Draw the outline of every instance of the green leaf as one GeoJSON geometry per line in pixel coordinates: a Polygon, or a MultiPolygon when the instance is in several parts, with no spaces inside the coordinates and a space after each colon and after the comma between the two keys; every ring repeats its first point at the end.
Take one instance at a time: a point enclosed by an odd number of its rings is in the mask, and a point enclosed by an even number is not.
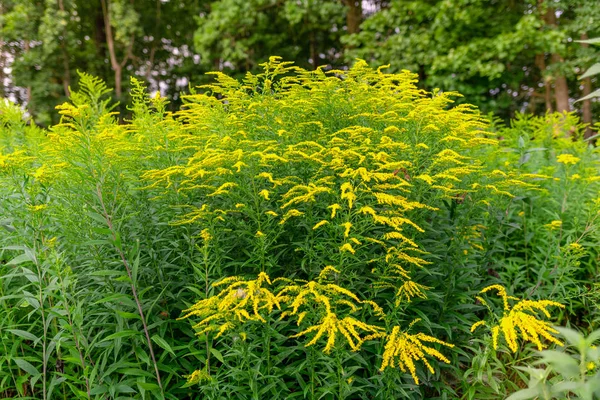
{"type": "Polygon", "coordinates": [[[134,308],[136,307],[136,303],[130,298],[126,295],[124,294],[116,293],[103,298],[93,303],[95,305],[107,302],[122,303],[131,307],[134,308]]]}
{"type": "Polygon", "coordinates": [[[597,63],[593,65],[578,79],[583,79],[596,75],[600,73],[600,63],[597,63]]]}
{"type": "Polygon", "coordinates": [[[567,341],[570,345],[577,347],[579,347],[581,343],[585,340],[583,335],[582,335],[578,332],[572,329],[561,327],[555,327],[560,333],[567,341]]]}
{"type": "Polygon", "coordinates": [[[117,314],[126,319],[140,319],[140,315],[138,313],[134,313],[122,311],[120,310],[116,310],[117,314]]]}
{"type": "Polygon", "coordinates": [[[175,354],[170,345],[161,337],[156,334],[151,337],[151,338],[155,343],[163,349],[167,351],[175,356],[175,354]]]}
{"type": "Polygon", "coordinates": [[[8,265],[18,265],[27,262],[32,262],[33,260],[29,253],[24,253],[14,258],[6,263],[8,265]]]}
{"type": "Polygon", "coordinates": [[[106,219],[104,216],[98,213],[91,211],[90,210],[87,214],[90,218],[98,222],[104,226],[107,224],[106,219]]]}
{"type": "Polygon", "coordinates": [[[214,348],[211,348],[210,350],[211,354],[213,354],[221,363],[225,364],[224,359],[222,353],[218,350],[214,348]]]}
{"type": "Polygon", "coordinates": [[[577,102],[593,98],[598,97],[600,97],[600,89],[598,89],[588,95],[581,98],[575,101],[576,102],[577,102]]]}
{"type": "Polygon", "coordinates": [[[140,381],[136,382],[139,388],[146,390],[152,391],[153,390],[159,390],[160,388],[157,384],[144,382],[138,382],[140,381]]]}
{"type": "Polygon", "coordinates": [[[136,390],[134,389],[130,386],[126,384],[122,383],[116,385],[115,390],[116,393],[136,393],[136,390]]]}
{"type": "Polygon", "coordinates": [[[572,357],[565,353],[553,350],[547,350],[542,352],[541,353],[541,359],[536,363],[543,364],[551,364],[554,369],[566,377],[570,378],[574,378],[579,376],[579,363],[572,357]]]}
{"type": "Polygon", "coordinates": [[[574,382],[564,381],[565,382],[560,382],[556,384],[551,387],[551,392],[554,394],[559,394],[567,392],[576,392],[579,388],[580,384],[578,382],[574,382]]]}
{"type": "Polygon", "coordinates": [[[123,271],[111,270],[102,270],[100,271],[95,271],[89,274],[91,276],[120,276],[125,275],[125,272],[123,271]]]}
{"type": "Polygon", "coordinates": [[[24,371],[33,376],[37,376],[41,374],[40,373],[32,364],[25,360],[20,358],[15,358],[13,359],[19,368],[20,368],[24,371]]]}
{"type": "Polygon", "coordinates": [[[593,345],[596,341],[600,340],[600,329],[597,330],[592,332],[587,338],[588,343],[589,345],[593,345]]]}
{"type": "Polygon", "coordinates": [[[101,342],[109,341],[114,339],[121,338],[136,336],[141,334],[140,332],[132,330],[124,330],[112,334],[104,338],[101,342]]]}
{"type": "Polygon", "coordinates": [[[16,329],[8,329],[7,331],[14,334],[15,335],[23,338],[27,340],[30,340],[35,342],[39,340],[39,338],[33,334],[27,331],[16,329]]]}
{"type": "Polygon", "coordinates": [[[590,44],[600,45],[600,36],[599,38],[595,38],[583,40],[576,40],[575,42],[581,43],[590,44]]]}
{"type": "Polygon", "coordinates": [[[539,395],[539,391],[535,388],[528,388],[519,391],[513,394],[506,399],[507,400],[525,400],[532,399],[538,396],[539,395]]]}
{"type": "Polygon", "coordinates": [[[1,226],[9,232],[15,232],[16,230],[15,228],[12,224],[12,220],[1,220],[0,222],[0,226],[1,226]]]}

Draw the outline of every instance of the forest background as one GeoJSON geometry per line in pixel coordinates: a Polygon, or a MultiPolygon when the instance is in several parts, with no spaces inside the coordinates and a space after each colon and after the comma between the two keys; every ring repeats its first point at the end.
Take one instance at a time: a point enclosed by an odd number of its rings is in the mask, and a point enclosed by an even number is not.
{"type": "Polygon", "coordinates": [[[123,105],[127,102],[129,78],[135,76],[148,82],[151,91],[158,91],[171,100],[170,107],[178,110],[181,92],[187,92],[190,84],[199,85],[211,79],[204,73],[217,70],[235,77],[259,70],[258,65],[274,54],[310,69],[322,66],[337,68],[352,64],[357,57],[374,65],[391,64],[392,72],[406,69],[419,74],[419,86],[428,90],[439,88],[461,92],[465,101],[507,120],[519,112],[543,114],[547,111],[579,111],[584,123],[592,123],[594,103],[589,100],[574,104],[572,100],[588,95],[594,87],[590,78],[577,80],[597,57],[595,48],[574,41],[600,36],[600,3],[595,0],[362,0],[176,0],[4,0],[0,4],[0,95],[21,104],[26,104],[36,123],[46,126],[58,122],[54,107],[67,99],[70,87],[77,83],[77,69],[100,77],[112,87],[123,105]]]}

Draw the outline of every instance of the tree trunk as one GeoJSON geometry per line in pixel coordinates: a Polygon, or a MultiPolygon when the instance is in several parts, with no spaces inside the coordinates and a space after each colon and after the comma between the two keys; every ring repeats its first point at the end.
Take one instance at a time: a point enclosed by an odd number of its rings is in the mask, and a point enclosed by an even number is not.
{"type": "MultiPolygon", "coordinates": [[[[4,43],[0,40],[0,98],[2,98],[6,97],[5,95],[4,74],[5,60],[3,56],[4,52],[3,54],[4,43]]],[[[1,13],[1,9],[0,7],[0,11],[1,13]]]]}
{"type": "MultiPolygon", "coordinates": [[[[592,118],[591,99],[587,99],[583,101],[582,108],[582,118],[583,122],[587,124],[584,134],[584,138],[586,139],[592,136],[593,132],[591,128],[592,122],[592,118]]],[[[591,93],[591,78],[589,77],[583,80],[583,96],[585,97],[591,93]]],[[[587,34],[581,34],[581,40],[587,40],[588,38],[587,34]]],[[[589,44],[585,43],[581,43],[583,47],[589,47],[589,44]]]]}
{"type": "MultiPolygon", "coordinates": [[[[61,41],[61,48],[63,59],[63,66],[64,70],[63,81],[63,85],[65,96],[69,97],[70,93],[69,90],[71,79],[70,73],[69,58],[68,52],[66,47],[67,33],[66,28],[63,28],[63,38],[61,41]]],[[[63,0],[58,1],[60,11],[65,12],[63,0]]]]}
{"type": "Polygon", "coordinates": [[[120,99],[122,94],[122,71],[128,60],[131,57],[134,38],[133,35],[130,39],[130,42],[123,59],[120,63],[117,59],[114,39],[112,31],[109,8],[109,0],[101,0],[102,9],[104,18],[104,25],[106,36],[106,43],[108,48],[111,66],[112,70],[114,71],[115,81],[115,92],[117,99],[120,99]]]}
{"type": "MultiPolygon", "coordinates": [[[[554,83],[556,107],[556,111],[561,112],[570,112],[568,87],[566,77],[562,75],[556,75],[554,78],[554,83]]],[[[544,15],[544,19],[547,25],[554,27],[558,26],[556,18],[555,9],[548,7],[544,15]]],[[[557,64],[565,61],[559,54],[555,53],[551,55],[551,60],[553,64],[557,64]]],[[[541,6],[544,2],[540,0],[538,4],[541,6]]]]}
{"type": "MultiPolygon", "coordinates": [[[[559,112],[570,112],[569,98],[568,85],[565,76],[561,75],[557,75],[555,78],[555,88],[556,110],[559,112]]],[[[553,63],[559,63],[564,62],[564,59],[557,54],[553,54],[552,59],[553,63]]]]}
{"type": "Polygon", "coordinates": [[[161,21],[161,0],[156,0],[156,14],[155,33],[153,37],[147,68],[145,75],[146,83],[150,81],[152,70],[154,65],[154,61],[156,49],[156,44],[158,40],[159,34],[159,29],[161,21]]]}
{"type": "Polygon", "coordinates": [[[319,65],[319,59],[318,53],[316,49],[316,42],[315,35],[314,31],[311,31],[310,36],[310,55],[312,63],[313,69],[316,70],[319,65]]]}
{"type": "MultiPolygon", "coordinates": [[[[27,108],[32,115],[33,115],[33,111],[30,102],[31,104],[32,94],[32,87],[30,84],[26,89],[26,98],[27,108]]],[[[29,39],[25,39],[24,42],[24,53],[26,53],[30,50],[30,46],[29,39]]]]}
{"type": "MultiPolygon", "coordinates": [[[[6,67],[5,62],[4,53],[4,49],[5,43],[3,38],[0,38],[0,98],[4,98],[5,97],[4,74],[4,68],[6,67]]],[[[0,15],[3,15],[4,12],[2,3],[0,3],[0,15]]]]}
{"type": "Polygon", "coordinates": [[[343,0],[344,3],[348,8],[346,15],[347,34],[351,34],[358,33],[360,30],[360,25],[362,21],[362,0],[343,0]]]}
{"type": "Polygon", "coordinates": [[[116,66],[118,67],[114,67],[115,83],[115,90],[116,96],[119,100],[121,98],[122,90],[122,70],[120,66],[116,66]]]}
{"type": "Polygon", "coordinates": [[[96,13],[94,21],[94,40],[96,47],[97,56],[101,58],[105,58],[105,53],[106,37],[104,17],[104,13],[102,9],[99,10],[95,9],[96,13]]]}
{"type": "Polygon", "coordinates": [[[545,58],[545,54],[538,54],[535,61],[536,65],[540,70],[541,75],[544,83],[544,91],[545,109],[547,113],[553,112],[552,101],[551,97],[552,95],[551,90],[552,90],[550,81],[549,77],[545,76],[546,67],[545,58]]]}

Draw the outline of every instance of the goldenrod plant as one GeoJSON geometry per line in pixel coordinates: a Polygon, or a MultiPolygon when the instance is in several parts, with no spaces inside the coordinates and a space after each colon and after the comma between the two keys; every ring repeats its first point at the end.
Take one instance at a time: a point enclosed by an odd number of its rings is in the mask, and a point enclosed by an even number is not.
{"type": "Polygon", "coordinates": [[[214,82],[182,95],[184,104],[178,112],[166,112],[167,99],[148,95],[143,83],[133,78],[129,113],[119,115],[103,81],[83,73],[70,101],[58,107],[61,122],[45,130],[29,124],[20,108],[2,101],[0,110],[0,397],[31,398],[287,399],[500,398],[518,390],[522,378],[509,367],[532,353],[532,346],[545,348],[562,343],[553,324],[568,323],[586,328],[598,324],[597,248],[600,180],[597,151],[576,138],[583,129],[574,115],[519,116],[507,127],[490,120],[471,106],[452,103],[459,93],[419,90],[415,73],[389,73],[359,60],[350,69],[308,71],[273,57],[262,65],[263,72],[237,80],[218,71],[214,82]],[[492,333],[484,334],[483,320],[492,333]]]}

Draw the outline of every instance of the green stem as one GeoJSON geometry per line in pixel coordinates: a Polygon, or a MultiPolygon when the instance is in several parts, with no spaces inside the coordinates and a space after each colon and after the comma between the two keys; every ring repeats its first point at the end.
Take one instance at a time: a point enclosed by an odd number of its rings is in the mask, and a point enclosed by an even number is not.
{"type": "Polygon", "coordinates": [[[97,194],[105,221],[111,233],[115,249],[116,249],[127,273],[130,283],[131,290],[139,313],[146,339],[150,354],[155,370],[157,382],[162,393],[164,393],[159,371],[149,333],[147,324],[140,300],[138,296],[130,265],[126,258],[121,246],[117,241],[117,233],[112,222],[112,218],[108,212],[104,202],[100,183],[97,186],[97,194]]]}

